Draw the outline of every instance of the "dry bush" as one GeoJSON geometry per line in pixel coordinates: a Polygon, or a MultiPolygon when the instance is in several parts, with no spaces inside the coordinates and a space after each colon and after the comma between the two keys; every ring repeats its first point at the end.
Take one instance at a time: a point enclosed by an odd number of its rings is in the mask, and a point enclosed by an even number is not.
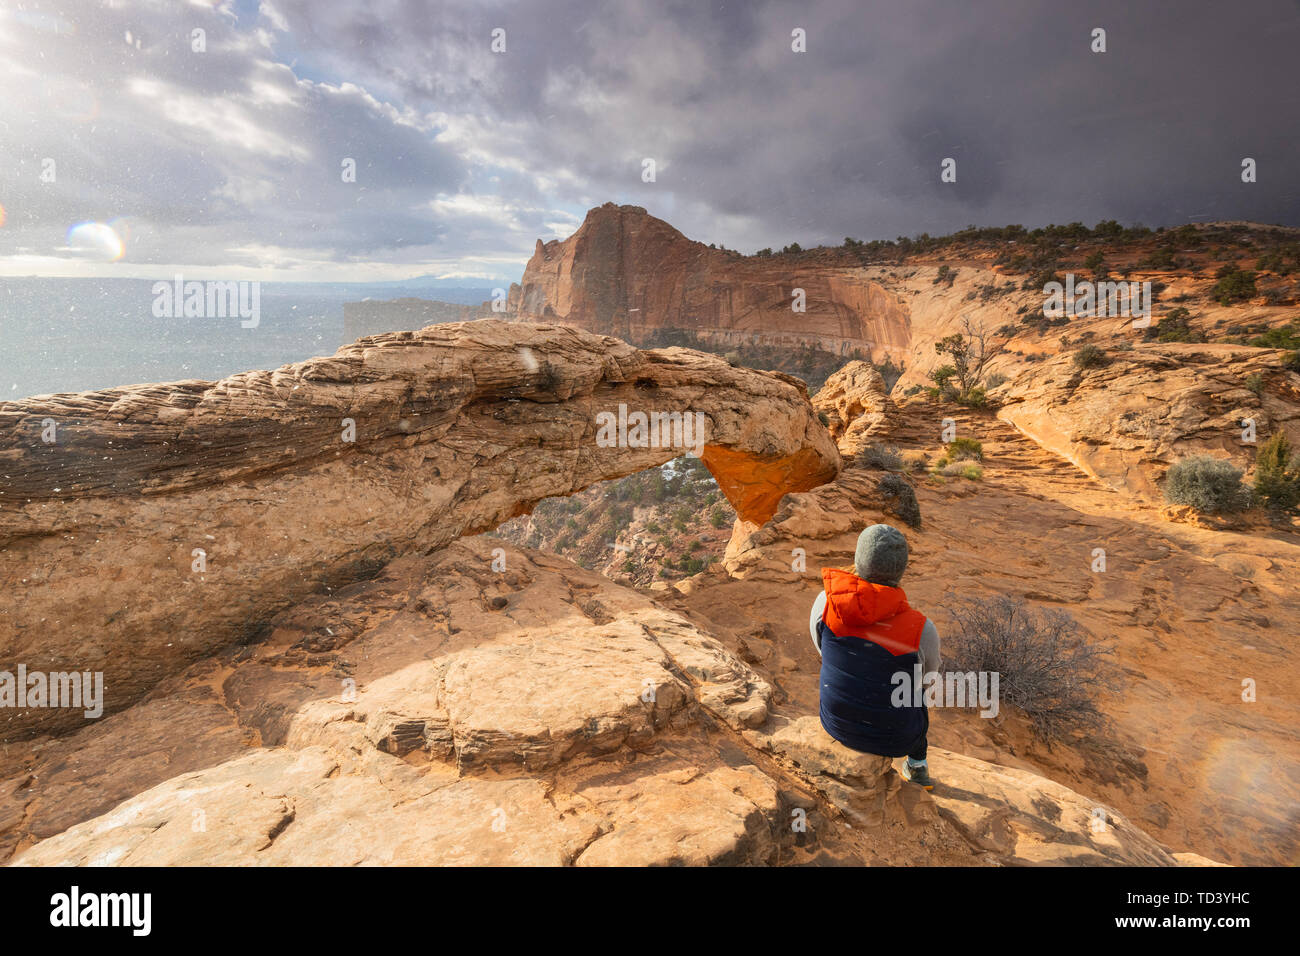
{"type": "Polygon", "coordinates": [[[1107,731],[1110,723],[1099,707],[1100,697],[1117,689],[1119,673],[1110,660],[1114,651],[1105,643],[1094,641],[1068,613],[1058,609],[1034,609],[1021,599],[1003,595],[955,602],[948,607],[955,623],[954,631],[944,639],[945,670],[998,672],[1000,702],[1016,706],[1031,719],[1036,735],[1048,744],[1081,734],[1097,736],[1107,731]]]}

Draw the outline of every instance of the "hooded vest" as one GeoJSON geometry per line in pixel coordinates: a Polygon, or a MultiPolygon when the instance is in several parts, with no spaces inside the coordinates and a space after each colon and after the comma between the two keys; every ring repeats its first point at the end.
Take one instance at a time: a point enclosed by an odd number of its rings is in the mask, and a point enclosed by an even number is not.
{"type": "Polygon", "coordinates": [[[929,722],[923,705],[895,707],[891,701],[898,683],[894,675],[902,671],[910,683],[920,658],[919,644],[927,618],[909,607],[904,590],[868,582],[845,570],[823,569],[826,608],[818,625],[822,656],[820,684],[820,721],[829,735],[852,750],[891,757],[907,756],[925,733],[929,722]]]}

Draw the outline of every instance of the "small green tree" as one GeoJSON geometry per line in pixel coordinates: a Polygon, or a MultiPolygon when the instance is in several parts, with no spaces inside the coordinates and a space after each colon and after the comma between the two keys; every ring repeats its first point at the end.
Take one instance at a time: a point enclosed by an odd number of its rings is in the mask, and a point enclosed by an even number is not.
{"type": "MultiPolygon", "coordinates": [[[[952,364],[943,366],[940,370],[952,368],[948,378],[955,378],[957,383],[957,401],[967,401],[973,398],[972,393],[979,385],[990,362],[1004,351],[1008,340],[1004,338],[994,340],[982,326],[976,325],[968,315],[963,320],[962,331],[942,338],[935,344],[936,352],[949,357],[952,364]]],[[[936,380],[942,390],[944,385],[936,380]]]]}
{"type": "Polygon", "coordinates": [[[1260,447],[1257,453],[1254,483],[1254,493],[1256,500],[1272,510],[1287,511],[1295,510],[1300,504],[1300,457],[1293,454],[1292,447],[1285,433],[1279,431],[1260,447]]]}
{"type": "Polygon", "coordinates": [[[933,400],[951,400],[956,398],[958,394],[956,387],[950,382],[957,370],[951,365],[944,365],[928,373],[930,380],[934,382],[936,386],[927,390],[929,397],[933,400]]]}

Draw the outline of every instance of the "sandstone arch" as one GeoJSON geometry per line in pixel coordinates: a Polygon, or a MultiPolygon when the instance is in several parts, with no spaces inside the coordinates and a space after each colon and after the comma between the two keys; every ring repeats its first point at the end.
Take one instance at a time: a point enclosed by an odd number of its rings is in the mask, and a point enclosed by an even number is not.
{"type": "MultiPolygon", "coordinates": [[[[255,639],[273,614],[317,590],[348,584],[401,554],[433,551],[464,535],[481,533],[549,498],[673,459],[680,447],[600,447],[595,441],[596,413],[619,406],[705,415],[709,434],[702,456],[738,513],[749,522],[766,522],[783,494],[819,486],[839,473],[839,456],[797,379],[732,367],[718,358],[683,349],[641,351],[619,340],[567,327],[483,320],[363,338],[328,357],[222,379],[145,385],[0,403],[0,658],[42,671],[104,671],[108,712],[128,707],[158,681],[221,646],[255,639]],[[58,423],[56,443],[40,440],[45,419],[58,423]],[[355,427],[356,442],[343,441],[346,418],[355,427]]],[[[6,723],[5,738],[80,725],[80,711],[30,710],[6,723]]]]}

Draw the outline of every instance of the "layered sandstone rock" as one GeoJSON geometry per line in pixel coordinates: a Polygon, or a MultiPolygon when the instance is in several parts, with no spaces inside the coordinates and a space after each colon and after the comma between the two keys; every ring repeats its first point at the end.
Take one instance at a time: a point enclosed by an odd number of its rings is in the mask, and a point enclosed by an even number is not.
{"type": "Polygon", "coordinates": [[[1293,443],[1300,444],[1300,375],[1282,369],[1279,351],[1227,345],[1166,344],[1142,344],[1128,351],[1106,350],[1104,365],[1080,370],[1073,365],[1072,355],[1063,353],[1029,368],[1002,389],[999,416],[1039,443],[1114,489],[1159,501],[1163,476],[1173,462],[1202,453],[1231,460],[1245,471],[1252,467],[1258,445],[1277,430],[1286,431],[1293,443]],[[1257,374],[1259,391],[1247,386],[1257,374]]]}
{"type": "Polygon", "coordinates": [[[590,210],[581,227],[569,239],[538,243],[518,290],[512,290],[510,304],[516,318],[534,322],[560,322],[637,341],[656,329],[685,329],[713,342],[782,345],[811,345],[842,355],[859,348],[881,360],[887,354],[897,357],[907,354],[910,338],[906,309],[878,282],[866,279],[859,270],[791,257],[744,257],[690,240],[640,207],[608,204],[590,210]],[[803,290],[807,312],[793,311],[795,289],[803,290]]]}
{"type": "MultiPolygon", "coordinates": [[[[1294,583],[1300,573],[1300,540],[1276,527],[1259,534],[1225,533],[1170,523],[1147,501],[1094,480],[987,411],[913,404],[899,407],[900,424],[887,438],[908,454],[941,454],[939,416],[953,417],[957,434],[983,443],[983,479],[911,477],[924,520],[920,529],[906,528],[881,492],[882,471],[850,466],[830,484],[786,497],[774,518],[760,528],[738,522],[723,562],[661,598],[730,647],[777,687],[781,711],[817,713],[820,659],[808,636],[808,610],[821,587],[822,568],[851,566],[858,533],[867,525],[886,521],[906,531],[911,556],[903,584],[910,603],[936,622],[949,665],[958,638],[951,610],[956,602],[1004,595],[1068,613],[1094,640],[1112,645],[1119,684],[1098,703],[1114,724],[1103,733],[1044,747],[1015,707],[1004,707],[994,720],[950,708],[931,714],[930,751],[938,748],[1042,775],[1119,811],[1122,817],[1168,846],[1236,864],[1278,864],[1300,853],[1296,811],[1300,794],[1292,769],[1300,753],[1291,715],[1300,693],[1300,650],[1289,637],[1300,630],[1294,583]],[[1243,698],[1242,681],[1261,668],[1268,672],[1269,695],[1243,698]]],[[[995,836],[1002,802],[987,816],[988,834],[995,836]]],[[[1050,828],[1026,841],[1058,843],[1050,828]]],[[[1058,852],[1024,845],[1027,856],[1058,852]]],[[[954,771],[941,765],[941,783],[954,771]]]]}
{"type": "Polygon", "coordinates": [[[867,362],[854,360],[828,378],[825,384],[812,399],[813,407],[829,419],[828,429],[843,457],[851,458],[877,438],[887,435],[897,420],[893,403],[890,399],[880,372],[867,362]]]}
{"type": "MultiPolygon", "coordinates": [[[[670,460],[686,451],[671,426],[650,435],[624,427],[620,415],[691,416],[704,461],[739,514],[762,524],[786,491],[808,489],[835,476],[839,456],[796,379],[729,366],[716,357],[680,349],[641,352],[624,342],[566,327],[480,321],[362,339],[328,357],[211,382],[186,381],[0,403],[0,587],[8,597],[0,614],[0,658],[42,672],[103,671],[109,711],[123,708],[171,673],[225,645],[258,638],[272,615],[316,590],[353,583],[404,553],[427,552],[526,512],[538,501],[670,460]]],[[[3,736],[81,725],[81,711],[32,708],[8,717],[3,736]]]]}
{"type": "Polygon", "coordinates": [[[933,764],[951,783],[933,796],[903,784],[888,759],[850,752],[826,736],[815,716],[774,713],[772,685],[710,635],[674,611],[561,560],[476,537],[425,556],[400,557],[376,576],[337,595],[317,595],[279,615],[268,641],[197,664],[135,708],[53,743],[3,779],[0,842],[23,865],[635,865],[824,862],[930,865],[1060,862],[1176,864],[1172,854],[1113,812],[1109,831],[1094,831],[1094,803],[1049,781],[938,751],[933,764]],[[148,709],[203,687],[226,705],[171,713],[148,709]],[[164,748],[148,737],[178,715],[164,748]],[[75,791],[64,786],[74,765],[82,785],[75,791]]]}

